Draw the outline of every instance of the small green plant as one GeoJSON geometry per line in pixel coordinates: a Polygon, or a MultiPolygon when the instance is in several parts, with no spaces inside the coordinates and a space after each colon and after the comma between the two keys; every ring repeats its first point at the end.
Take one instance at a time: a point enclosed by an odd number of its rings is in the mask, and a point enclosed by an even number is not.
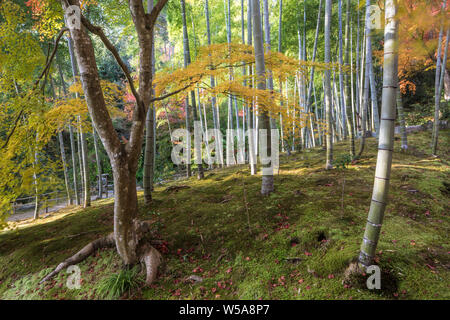
{"type": "Polygon", "coordinates": [[[138,274],[139,273],[137,267],[134,267],[130,269],[123,269],[118,273],[110,276],[102,280],[100,283],[97,291],[99,296],[104,299],[117,299],[121,296],[127,291],[130,293],[132,290],[136,289],[140,286],[143,281],[143,277],[138,274]]]}
{"type": "Polygon", "coordinates": [[[352,161],[352,156],[349,154],[342,154],[335,158],[335,160],[334,163],[336,167],[336,168],[340,168],[344,169],[348,167],[348,166],[352,161]]]}

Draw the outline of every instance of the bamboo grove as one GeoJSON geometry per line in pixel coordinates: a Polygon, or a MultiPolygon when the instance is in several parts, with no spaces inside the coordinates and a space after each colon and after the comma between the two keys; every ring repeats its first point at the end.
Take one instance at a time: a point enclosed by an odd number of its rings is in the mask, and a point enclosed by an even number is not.
{"type": "MultiPolygon", "coordinates": [[[[113,237],[101,240],[109,245],[114,241],[125,265],[159,258],[154,248],[144,241],[145,225],[137,223],[136,179],[143,188],[146,205],[151,207],[153,184],[176,172],[189,177],[195,172],[201,180],[206,170],[225,166],[224,154],[218,155],[218,163],[210,164],[190,162],[177,166],[170,163],[170,149],[177,144],[172,134],[176,129],[185,128],[191,131],[197,125],[206,138],[200,157],[206,160],[206,145],[218,145],[217,137],[207,137],[208,129],[238,131],[237,142],[245,148],[244,162],[251,166],[251,175],[257,174],[265,166],[257,166],[258,136],[246,135],[248,129],[277,129],[280,133],[280,150],[288,155],[317,147],[326,148],[322,166],[328,170],[334,169],[333,143],[348,141],[348,163],[363,157],[368,136],[379,140],[379,156],[368,224],[361,249],[360,262],[367,266],[372,262],[386,205],[392,152],[394,121],[399,121],[403,150],[408,148],[403,97],[411,98],[421,86],[416,77],[419,72],[431,70],[435,71],[433,125],[430,153],[437,156],[440,118],[447,105],[441,107],[442,93],[448,91],[446,80],[449,30],[447,1],[387,0],[383,3],[347,0],[275,1],[244,0],[76,1],[31,0],[24,3],[6,0],[0,3],[0,154],[0,221],[4,223],[22,197],[33,198],[36,219],[55,191],[62,192],[68,204],[90,206],[92,196],[103,197],[103,175],[108,174],[114,182],[115,212],[113,237]],[[70,28],[68,9],[76,6],[81,12],[81,29],[70,28]]],[[[263,174],[260,192],[265,196],[275,191],[272,172],[270,181],[263,174]]],[[[154,281],[154,271],[147,269],[147,282],[154,281]]],[[[235,144],[227,137],[224,146],[235,144]]]]}

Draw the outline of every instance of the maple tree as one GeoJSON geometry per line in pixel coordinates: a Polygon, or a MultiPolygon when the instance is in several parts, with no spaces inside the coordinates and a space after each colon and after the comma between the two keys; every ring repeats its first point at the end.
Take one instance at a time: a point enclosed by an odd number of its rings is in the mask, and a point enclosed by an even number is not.
{"type": "MultiPolygon", "coordinates": [[[[440,18],[443,14],[444,25],[442,26],[445,31],[448,28],[450,19],[449,12],[450,3],[447,3],[445,10],[441,11],[442,1],[436,0],[400,0],[397,14],[399,21],[399,40],[401,44],[399,47],[399,80],[401,93],[405,94],[408,92],[415,93],[417,84],[413,79],[416,74],[434,69],[436,65],[436,52],[439,45],[444,47],[445,43],[445,37],[442,42],[438,45],[438,34],[441,27],[440,18]]],[[[383,52],[379,50],[376,53],[377,57],[382,61],[383,52]]],[[[444,51],[442,47],[442,56],[444,51]]]]}

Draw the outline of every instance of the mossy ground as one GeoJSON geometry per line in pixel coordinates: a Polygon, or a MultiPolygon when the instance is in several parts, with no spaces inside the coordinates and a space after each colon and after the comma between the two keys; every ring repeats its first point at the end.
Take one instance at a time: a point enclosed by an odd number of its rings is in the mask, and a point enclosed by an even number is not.
{"type": "MultiPolygon", "coordinates": [[[[239,166],[206,172],[205,180],[190,179],[172,182],[156,188],[152,208],[140,206],[142,219],[154,219],[154,226],[166,244],[163,248],[166,264],[156,282],[150,287],[142,286],[124,294],[122,298],[137,299],[450,299],[449,259],[450,245],[448,240],[450,203],[449,198],[449,161],[449,130],[440,132],[440,159],[429,156],[430,132],[413,133],[408,136],[410,148],[406,153],[400,152],[400,141],[396,141],[388,206],[379,243],[377,260],[382,271],[381,292],[342,284],[345,269],[358,253],[369,208],[376,158],[376,139],[369,139],[363,158],[343,169],[324,171],[325,151],[319,148],[281,157],[279,174],[275,176],[276,191],[269,197],[259,196],[261,176],[250,176],[247,166],[239,166]],[[169,185],[182,185],[191,187],[170,192],[165,190],[169,185]],[[193,283],[186,279],[193,274],[202,277],[203,282],[193,283]],[[246,210],[244,194],[248,205],[246,210]]],[[[11,224],[9,229],[0,233],[0,299],[99,299],[99,283],[121,269],[120,259],[113,249],[101,250],[80,264],[82,281],[80,289],[67,289],[66,284],[68,274],[63,272],[51,282],[39,285],[38,281],[58,263],[77,251],[90,241],[112,231],[113,203],[111,199],[95,201],[90,209],[68,208],[34,222],[30,220],[11,224]]],[[[335,157],[345,154],[348,147],[345,142],[335,145],[335,157]]]]}

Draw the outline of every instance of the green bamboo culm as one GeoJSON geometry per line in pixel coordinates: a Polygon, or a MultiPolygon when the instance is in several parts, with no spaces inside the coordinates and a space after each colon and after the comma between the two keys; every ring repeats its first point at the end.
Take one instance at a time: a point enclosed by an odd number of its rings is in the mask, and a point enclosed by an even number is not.
{"type": "MultiPolygon", "coordinates": [[[[433,128],[432,137],[432,154],[437,155],[438,136],[439,132],[439,124],[440,102],[442,89],[443,87],[444,77],[448,52],[448,46],[450,31],[450,29],[447,29],[446,36],[445,47],[444,54],[440,69],[439,82],[437,86],[437,90],[435,92],[435,111],[433,128]]],[[[439,51],[441,46],[440,45],[441,42],[439,42],[439,51]]],[[[439,54],[438,56],[440,56],[440,52],[439,54]]]]}
{"type": "Polygon", "coordinates": [[[363,103],[360,108],[361,108],[361,138],[358,152],[356,158],[360,158],[361,157],[365,147],[367,126],[367,115],[369,107],[370,80],[370,76],[369,72],[371,64],[371,56],[370,52],[371,48],[371,38],[370,33],[371,31],[369,27],[370,15],[370,8],[371,2],[370,0],[366,0],[365,26],[366,41],[365,42],[365,62],[364,87],[360,89],[363,90],[363,103]]]}
{"type": "MultiPolygon", "coordinates": [[[[253,39],[255,56],[256,85],[259,90],[266,90],[266,75],[264,55],[263,37],[260,10],[260,4],[259,0],[252,0],[253,39]]],[[[270,158],[272,156],[271,141],[271,125],[270,118],[267,111],[260,109],[258,117],[259,125],[259,129],[266,130],[266,145],[267,149],[266,156],[270,158]]],[[[261,194],[264,195],[268,195],[274,191],[274,184],[273,169],[270,164],[263,164],[262,167],[263,175],[262,173],[261,194]]],[[[260,141],[265,138],[263,136],[260,141]]]]}
{"type": "Polygon", "coordinates": [[[373,262],[382,224],[384,214],[387,202],[390,175],[394,142],[394,134],[396,110],[396,94],[398,86],[398,21],[396,16],[397,10],[397,0],[385,0],[384,59],[382,102],[379,141],[377,162],[371,203],[364,235],[360,251],[359,259],[359,263],[366,267],[371,265],[373,262]]]}
{"type": "Polygon", "coordinates": [[[407,150],[408,146],[407,141],[407,137],[405,121],[403,104],[402,101],[401,93],[399,88],[397,88],[397,97],[396,95],[397,103],[397,108],[398,116],[400,124],[401,144],[401,148],[403,151],[407,150]]]}
{"type": "MultiPolygon", "coordinates": [[[[332,119],[331,102],[332,98],[331,89],[331,85],[330,70],[326,69],[324,73],[325,109],[325,116],[327,128],[326,131],[326,162],[325,169],[329,170],[333,168],[333,138],[332,119]]],[[[332,5],[331,0],[326,0],[325,3],[325,57],[325,63],[330,63],[330,33],[331,25],[332,9],[332,5]]]]}

